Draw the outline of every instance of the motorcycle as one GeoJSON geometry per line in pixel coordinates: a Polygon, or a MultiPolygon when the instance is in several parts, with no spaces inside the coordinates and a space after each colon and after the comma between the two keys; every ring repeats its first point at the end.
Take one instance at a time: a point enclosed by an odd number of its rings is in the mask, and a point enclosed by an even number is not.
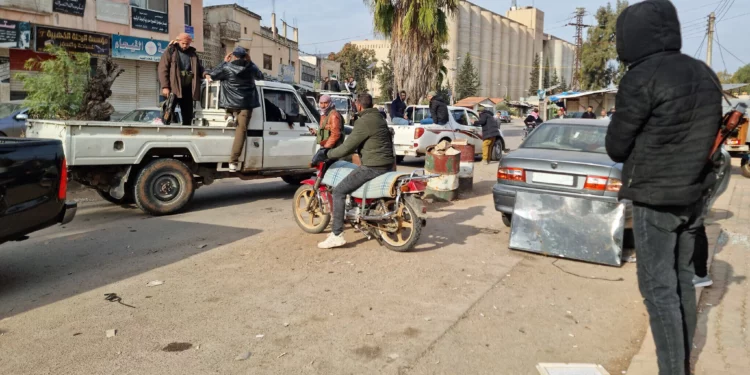
{"type": "MultiPolygon", "coordinates": [[[[347,197],[345,212],[345,222],[350,224],[369,239],[375,238],[380,244],[393,251],[404,252],[411,250],[418,242],[422,229],[426,224],[427,209],[420,197],[424,192],[428,179],[438,176],[425,174],[424,170],[416,170],[410,174],[394,172],[387,173],[374,179],[347,197]]],[[[315,163],[317,172],[315,178],[305,180],[295,193],[293,201],[293,210],[296,222],[304,232],[316,234],[321,233],[328,227],[333,211],[332,189],[349,173],[345,170],[353,170],[357,165],[344,161],[326,160],[315,163]]]]}
{"type": "Polygon", "coordinates": [[[525,126],[522,138],[522,141],[526,139],[531,132],[542,123],[541,119],[536,121],[525,121],[524,124],[525,126]]]}

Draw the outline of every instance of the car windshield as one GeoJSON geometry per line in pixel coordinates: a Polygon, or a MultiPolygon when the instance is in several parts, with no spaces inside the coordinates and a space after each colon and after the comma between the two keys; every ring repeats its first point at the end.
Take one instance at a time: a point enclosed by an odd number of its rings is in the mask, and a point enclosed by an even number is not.
{"type": "Polygon", "coordinates": [[[520,148],[529,149],[544,149],[599,153],[605,154],[606,150],[605,145],[606,127],[602,126],[595,126],[579,124],[556,124],[543,124],[531,133],[520,148]]]}
{"type": "Polygon", "coordinates": [[[15,112],[20,109],[21,105],[20,104],[10,103],[0,103],[0,118],[4,118],[9,116],[15,112]]]}
{"type": "Polygon", "coordinates": [[[348,110],[348,102],[346,98],[338,97],[331,97],[332,101],[335,106],[337,111],[342,112],[347,112],[348,110]]]}
{"type": "Polygon", "coordinates": [[[123,122],[129,122],[150,123],[161,116],[160,110],[134,110],[123,117],[120,121],[123,122]]]}

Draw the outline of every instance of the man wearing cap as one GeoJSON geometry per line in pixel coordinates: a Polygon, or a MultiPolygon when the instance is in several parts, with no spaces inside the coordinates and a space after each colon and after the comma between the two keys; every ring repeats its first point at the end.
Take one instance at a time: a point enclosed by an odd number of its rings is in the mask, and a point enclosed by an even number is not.
{"type": "Polygon", "coordinates": [[[330,95],[322,95],[319,100],[319,103],[321,111],[320,126],[318,130],[310,127],[310,133],[317,135],[317,143],[323,148],[331,149],[339,146],[344,142],[343,131],[343,120],[340,113],[336,109],[335,105],[332,101],[330,95]]]}
{"type": "Polygon", "coordinates": [[[225,57],[225,62],[208,74],[212,79],[222,81],[219,98],[219,107],[226,109],[228,115],[232,116],[235,120],[236,127],[234,140],[230,157],[229,170],[233,172],[239,169],[239,160],[247,135],[247,128],[252,115],[252,110],[261,106],[256,88],[255,80],[264,78],[261,71],[251,60],[246,50],[238,46],[233,52],[225,57]]]}
{"type": "Polygon", "coordinates": [[[444,125],[449,122],[449,113],[447,104],[445,103],[437,97],[437,93],[434,91],[428,92],[427,98],[429,102],[429,107],[432,119],[435,124],[444,125]]]}
{"type": "Polygon", "coordinates": [[[177,97],[183,120],[183,125],[191,125],[193,117],[193,105],[195,100],[200,98],[200,86],[199,78],[206,76],[204,69],[196,53],[195,48],[191,47],[192,39],[187,33],[181,33],[169,46],[161,58],[158,67],[158,73],[162,95],[165,99],[172,93],[177,97]]]}

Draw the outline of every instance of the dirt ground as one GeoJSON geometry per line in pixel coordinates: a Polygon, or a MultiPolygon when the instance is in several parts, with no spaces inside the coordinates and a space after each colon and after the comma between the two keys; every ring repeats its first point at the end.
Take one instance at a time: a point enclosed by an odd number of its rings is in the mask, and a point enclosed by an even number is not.
{"type": "Polygon", "coordinates": [[[256,182],[222,181],[199,190],[188,212],[154,219],[134,208],[109,205],[85,190],[71,194],[81,201],[77,219],[67,226],[48,229],[23,242],[0,245],[0,374],[206,374],[536,374],[535,365],[540,362],[586,362],[603,364],[611,374],[621,374],[640,345],[648,321],[637,289],[634,264],[615,268],[509,251],[508,234],[492,204],[490,191],[498,164],[476,165],[474,194],[451,204],[433,205],[418,249],[408,253],[394,253],[350,230],[345,234],[350,243],[342,249],[320,250],[314,246],[326,236],[306,234],[297,228],[291,214],[291,198],[295,189],[276,179],[256,182]],[[155,287],[146,284],[157,280],[165,282],[155,287]],[[114,337],[107,337],[107,330],[116,330],[114,337]]]}

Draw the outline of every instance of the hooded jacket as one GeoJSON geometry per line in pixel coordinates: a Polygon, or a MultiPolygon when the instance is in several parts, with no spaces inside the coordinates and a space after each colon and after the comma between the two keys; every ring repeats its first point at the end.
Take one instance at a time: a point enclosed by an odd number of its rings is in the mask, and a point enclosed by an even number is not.
{"type": "Polygon", "coordinates": [[[473,125],[482,127],[482,136],[483,140],[492,139],[496,138],[500,135],[499,126],[497,121],[493,114],[491,110],[484,110],[480,113],[479,120],[473,123],[473,125]]]}
{"type": "Polygon", "coordinates": [[[442,101],[435,96],[429,101],[429,107],[432,118],[435,124],[439,124],[443,125],[448,123],[450,114],[449,113],[447,104],[442,101]]]}
{"type": "Polygon", "coordinates": [[[390,131],[386,122],[377,109],[373,108],[369,108],[360,112],[360,118],[356,121],[351,134],[347,136],[343,144],[333,149],[328,152],[328,157],[336,159],[340,159],[353,154],[360,149],[362,165],[369,167],[380,167],[391,166],[395,162],[393,141],[390,131]]]}
{"type": "Polygon", "coordinates": [[[210,75],[213,80],[222,81],[220,91],[220,96],[219,107],[228,109],[251,110],[260,106],[258,93],[256,88],[255,79],[263,79],[262,73],[254,63],[250,61],[240,59],[228,63],[224,62],[211,72],[210,75]]]}
{"type": "Polygon", "coordinates": [[[626,8],[618,18],[616,26],[617,53],[621,62],[628,65],[628,70],[620,83],[616,101],[617,112],[613,116],[606,135],[606,150],[613,161],[624,163],[619,198],[654,206],[682,206],[691,204],[701,199],[705,184],[710,184],[711,168],[707,160],[722,117],[721,93],[716,74],[702,62],[681,53],[680,25],[675,7],[667,0],[647,0],[626,8]]]}

